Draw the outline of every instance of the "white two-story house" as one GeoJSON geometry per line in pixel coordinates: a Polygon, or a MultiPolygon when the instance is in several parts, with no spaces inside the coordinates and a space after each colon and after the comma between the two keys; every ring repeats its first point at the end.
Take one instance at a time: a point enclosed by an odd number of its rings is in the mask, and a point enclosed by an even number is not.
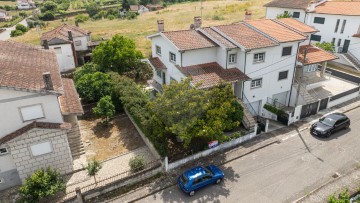
{"type": "Polygon", "coordinates": [[[58,170],[61,174],[70,173],[73,169],[72,156],[68,141],[68,133],[72,128],[71,123],[77,122],[76,116],[84,113],[72,79],[61,78],[55,53],[51,50],[43,50],[32,46],[10,41],[0,41],[0,111],[1,113],[0,122],[0,190],[1,190],[20,184],[27,177],[40,168],[45,168],[49,166],[58,170]]]}
{"type": "Polygon", "coordinates": [[[311,37],[312,42],[329,42],[333,44],[340,59],[337,62],[343,63],[351,65],[360,71],[360,1],[348,1],[340,2],[323,0],[321,1],[310,1],[306,0],[290,1],[276,0],[264,5],[267,7],[266,16],[268,18],[276,18],[277,15],[286,12],[288,12],[293,15],[293,18],[305,23],[316,28],[319,32],[315,34],[311,37]],[[294,11],[288,8],[296,8],[300,3],[302,8],[298,12],[300,13],[294,15],[294,11]],[[298,18],[295,16],[301,16],[298,18]]]}
{"type": "Polygon", "coordinates": [[[312,32],[314,29],[299,22],[283,22],[279,20],[262,19],[258,20],[248,20],[243,22],[226,25],[207,27],[201,28],[201,18],[195,17],[194,29],[174,31],[163,31],[163,21],[158,21],[159,32],[147,37],[151,39],[152,49],[152,58],[148,60],[154,69],[154,87],[161,91],[160,85],[169,84],[171,80],[178,81],[191,75],[193,84],[200,83],[200,88],[210,88],[222,81],[232,84],[235,96],[247,103],[251,113],[257,115],[261,113],[263,106],[269,99],[277,101],[287,106],[290,101],[294,72],[297,60],[298,48],[308,37],[306,33],[293,28],[292,24],[302,24],[302,30],[312,32]]]}
{"type": "Polygon", "coordinates": [[[29,9],[36,8],[34,1],[30,0],[18,0],[17,3],[17,8],[20,10],[24,10],[29,9]]]}
{"type": "Polygon", "coordinates": [[[79,60],[83,60],[80,63],[82,63],[84,59],[85,54],[90,50],[88,45],[91,40],[90,32],[76,26],[70,25],[65,23],[54,29],[48,32],[43,33],[41,37],[41,45],[45,47],[49,47],[50,49],[54,49],[59,63],[60,71],[65,72],[73,70],[79,63],[79,60]]]}

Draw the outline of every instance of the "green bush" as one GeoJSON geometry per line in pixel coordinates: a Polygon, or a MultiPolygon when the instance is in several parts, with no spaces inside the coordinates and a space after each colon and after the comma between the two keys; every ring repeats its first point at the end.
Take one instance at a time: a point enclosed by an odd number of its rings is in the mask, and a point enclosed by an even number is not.
{"type": "Polygon", "coordinates": [[[39,202],[41,199],[52,196],[60,192],[65,192],[66,185],[64,181],[56,170],[54,170],[49,167],[46,170],[42,169],[38,170],[25,180],[25,184],[20,187],[19,190],[21,202],[39,202]]]}
{"type": "Polygon", "coordinates": [[[137,155],[137,156],[134,157],[130,159],[129,163],[130,169],[133,172],[138,172],[144,169],[145,167],[145,161],[143,157],[137,155]]]}
{"type": "Polygon", "coordinates": [[[12,30],[10,34],[11,38],[12,37],[20,36],[24,34],[21,30],[12,30]]]}
{"type": "Polygon", "coordinates": [[[126,15],[126,19],[131,20],[136,19],[137,15],[136,13],[132,12],[127,12],[126,15]]]}
{"type": "Polygon", "coordinates": [[[78,92],[80,96],[84,101],[89,102],[96,102],[100,100],[103,97],[111,94],[111,81],[110,76],[104,73],[98,72],[94,72],[96,73],[89,73],[84,75],[75,81],[75,85],[78,92]]]}
{"type": "Polygon", "coordinates": [[[328,197],[328,201],[326,202],[331,203],[350,203],[350,195],[348,189],[346,189],[343,191],[336,197],[335,194],[332,195],[328,197]]]}
{"type": "Polygon", "coordinates": [[[39,18],[42,20],[47,21],[51,21],[55,19],[55,17],[54,13],[50,11],[46,11],[45,13],[40,15],[39,18]]]}
{"type": "Polygon", "coordinates": [[[264,106],[264,110],[265,109],[279,116],[284,114],[285,112],[283,110],[279,109],[274,106],[269,104],[265,104],[264,106]]]}
{"type": "Polygon", "coordinates": [[[97,102],[97,106],[92,109],[93,113],[97,116],[103,119],[103,123],[107,124],[109,120],[115,113],[115,107],[112,102],[110,96],[104,96],[97,102]]]}
{"type": "Polygon", "coordinates": [[[115,18],[115,16],[113,15],[109,15],[106,17],[110,20],[116,19],[115,18]]]}
{"type": "Polygon", "coordinates": [[[220,15],[216,14],[212,16],[212,20],[224,20],[224,17],[220,15]]]}
{"type": "Polygon", "coordinates": [[[83,14],[79,14],[75,16],[75,21],[81,23],[82,23],[88,20],[89,18],[89,17],[83,14]]]}
{"type": "Polygon", "coordinates": [[[25,26],[21,24],[17,24],[16,26],[16,30],[19,30],[23,32],[24,33],[28,31],[28,27],[25,26]]]}

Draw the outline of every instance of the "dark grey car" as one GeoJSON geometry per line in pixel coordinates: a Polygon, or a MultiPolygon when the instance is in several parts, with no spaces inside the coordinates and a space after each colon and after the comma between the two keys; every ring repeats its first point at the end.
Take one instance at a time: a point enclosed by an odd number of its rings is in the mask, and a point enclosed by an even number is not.
{"type": "Polygon", "coordinates": [[[339,113],[335,113],[328,115],[319,119],[319,121],[313,124],[310,129],[310,133],[313,135],[321,137],[330,137],[331,134],[342,129],[346,129],[349,128],[350,124],[350,120],[345,114],[339,113]]]}

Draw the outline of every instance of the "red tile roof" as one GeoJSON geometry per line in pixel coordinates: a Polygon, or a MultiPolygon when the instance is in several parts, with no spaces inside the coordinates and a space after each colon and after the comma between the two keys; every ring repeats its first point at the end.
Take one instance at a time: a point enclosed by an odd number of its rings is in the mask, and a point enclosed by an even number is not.
{"type": "Polygon", "coordinates": [[[209,88],[213,87],[223,81],[224,82],[231,82],[249,80],[250,78],[239,70],[238,68],[225,69],[215,62],[211,62],[213,63],[209,63],[196,65],[184,67],[179,67],[180,70],[187,76],[193,77],[192,78],[192,83],[195,85],[199,84],[200,86],[197,88],[202,89],[209,88]]]}
{"type": "Polygon", "coordinates": [[[156,70],[165,70],[166,68],[166,67],[161,61],[158,57],[153,57],[155,58],[150,58],[149,60],[152,65],[153,65],[156,70]]]}
{"type": "Polygon", "coordinates": [[[72,79],[64,78],[62,79],[64,88],[64,93],[63,95],[59,97],[59,101],[61,109],[63,115],[79,115],[84,114],[82,106],[80,101],[79,96],[76,90],[72,79]]]}
{"type": "Polygon", "coordinates": [[[269,7],[286,8],[302,9],[305,10],[308,6],[308,4],[313,0],[274,0],[264,5],[265,7],[269,7]]]}
{"type": "Polygon", "coordinates": [[[65,123],[59,124],[61,123],[56,123],[38,122],[35,121],[31,123],[9,134],[4,136],[5,137],[0,138],[0,145],[9,141],[27,132],[32,129],[36,128],[45,129],[65,129],[67,130],[71,128],[71,124],[69,123],[65,123]]]}
{"type": "Polygon", "coordinates": [[[283,18],[281,19],[277,19],[276,21],[281,23],[286,26],[292,29],[294,29],[300,32],[305,33],[311,33],[318,32],[320,31],[316,29],[299,21],[292,18],[283,18]]]}
{"type": "Polygon", "coordinates": [[[246,21],[244,22],[252,26],[280,42],[281,43],[285,42],[300,41],[305,40],[307,37],[303,34],[301,34],[290,29],[278,23],[274,20],[268,19],[262,19],[258,20],[252,20],[246,21]]]}
{"type": "Polygon", "coordinates": [[[340,15],[359,16],[360,14],[360,1],[347,1],[341,2],[330,1],[326,2],[315,7],[315,13],[330,14],[336,15],[340,15]]]}
{"type": "Polygon", "coordinates": [[[298,59],[299,62],[303,63],[304,57],[304,52],[306,47],[308,49],[306,57],[306,60],[304,65],[307,65],[319,63],[323,62],[337,59],[338,57],[331,53],[319,48],[315,46],[309,45],[302,45],[304,46],[300,46],[299,50],[298,59]]]}
{"type": "Polygon", "coordinates": [[[53,92],[60,93],[64,92],[58,66],[56,55],[53,51],[37,48],[33,46],[11,41],[0,41],[0,87],[8,87],[22,89],[29,91],[45,91],[45,86],[43,80],[43,73],[50,72],[51,77],[54,89],[53,92]]]}
{"type": "Polygon", "coordinates": [[[227,39],[215,31],[211,28],[210,27],[206,27],[199,30],[199,31],[203,33],[211,39],[215,41],[217,43],[221,43],[218,45],[222,46],[221,45],[225,47],[226,48],[237,48],[237,46],[233,43],[231,42],[227,39]]]}
{"type": "Polygon", "coordinates": [[[360,34],[355,34],[351,37],[356,37],[360,38],[360,34]]]}
{"type": "Polygon", "coordinates": [[[260,33],[250,28],[242,23],[237,23],[239,24],[222,25],[213,27],[223,33],[230,38],[247,49],[253,49],[266,47],[275,46],[277,45],[277,43],[260,33]]]}
{"type": "Polygon", "coordinates": [[[81,28],[71,25],[65,23],[61,25],[53,30],[43,33],[41,37],[41,41],[46,40],[50,42],[52,40],[56,38],[60,39],[67,42],[70,42],[68,36],[68,31],[72,31],[72,35],[73,37],[77,37],[86,36],[90,34],[90,32],[81,28]]]}
{"type": "Polygon", "coordinates": [[[209,39],[205,37],[201,34],[195,30],[179,30],[181,31],[176,31],[162,32],[162,34],[168,38],[180,51],[196,49],[207,48],[218,46],[216,44],[209,39]]]}

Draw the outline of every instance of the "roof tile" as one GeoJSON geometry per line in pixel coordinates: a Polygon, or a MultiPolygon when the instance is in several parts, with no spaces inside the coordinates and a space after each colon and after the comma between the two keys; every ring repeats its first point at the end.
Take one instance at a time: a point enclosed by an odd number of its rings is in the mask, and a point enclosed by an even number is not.
{"type": "Polygon", "coordinates": [[[214,47],[217,46],[216,44],[206,37],[205,37],[201,34],[195,30],[179,30],[181,31],[176,31],[162,32],[178,49],[182,51],[187,50],[197,49],[214,47]]]}
{"type": "Polygon", "coordinates": [[[151,64],[152,65],[153,65],[156,70],[165,70],[166,68],[166,67],[161,61],[158,57],[153,57],[155,58],[150,58],[149,60],[151,64]]]}
{"type": "Polygon", "coordinates": [[[61,25],[53,30],[46,32],[42,34],[41,38],[42,42],[44,40],[50,41],[56,38],[63,40],[67,42],[70,42],[68,36],[68,31],[72,31],[72,35],[73,37],[77,37],[86,36],[90,34],[90,32],[76,26],[70,25],[65,23],[61,25]]]}
{"type": "Polygon", "coordinates": [[[305,24],[299,21],[292,18],[281,18],[281,19],[274,20],[277,21],[292,29],[294,29],[300,32],[305,33],[310,33],[319,32],[319,30],[315,29],[315,28],[305,24]]]}
{"type": "Polygon", "coordinates": [[[303,63],[304,57],[304,51],[307,47],[308,50],[306,55],[306,59],[305,64],[306,65],[314,64],[323,62],[337,59],[338,57],[331,53],[312,45],[302,45],[304,46],[300,46],[299,50],[298,59],[299,62],[303,63]]]}
{"type": "Polygon", "coordinates": [[[63,115],[69,115],[74,114],[76,115],[85,113],[84,112],[81,103],[79,99],[79,96],[76,90],[72,79],[64,78],[62,79],[64,88],[64,93],[63,95],[59,97],[59,101],[61,109],[63,115]]]}
{"type": "Polygon", "coordinates": [[[274,0],[264,5],[265,7],[269,7],[286,8],[302,9],[306,10],[309,4],[312,0],[274,0]]]}
{"type": "Polygon", "coordinates": [[[336,15],[343,15],[356,16],[360,16],[360,1],[354,1],[348,2],[350,1],[342,2],[329,1],[327,2],[326,2],[317,6],[315,10],[315,13],[331,14],[336,15]]]}

